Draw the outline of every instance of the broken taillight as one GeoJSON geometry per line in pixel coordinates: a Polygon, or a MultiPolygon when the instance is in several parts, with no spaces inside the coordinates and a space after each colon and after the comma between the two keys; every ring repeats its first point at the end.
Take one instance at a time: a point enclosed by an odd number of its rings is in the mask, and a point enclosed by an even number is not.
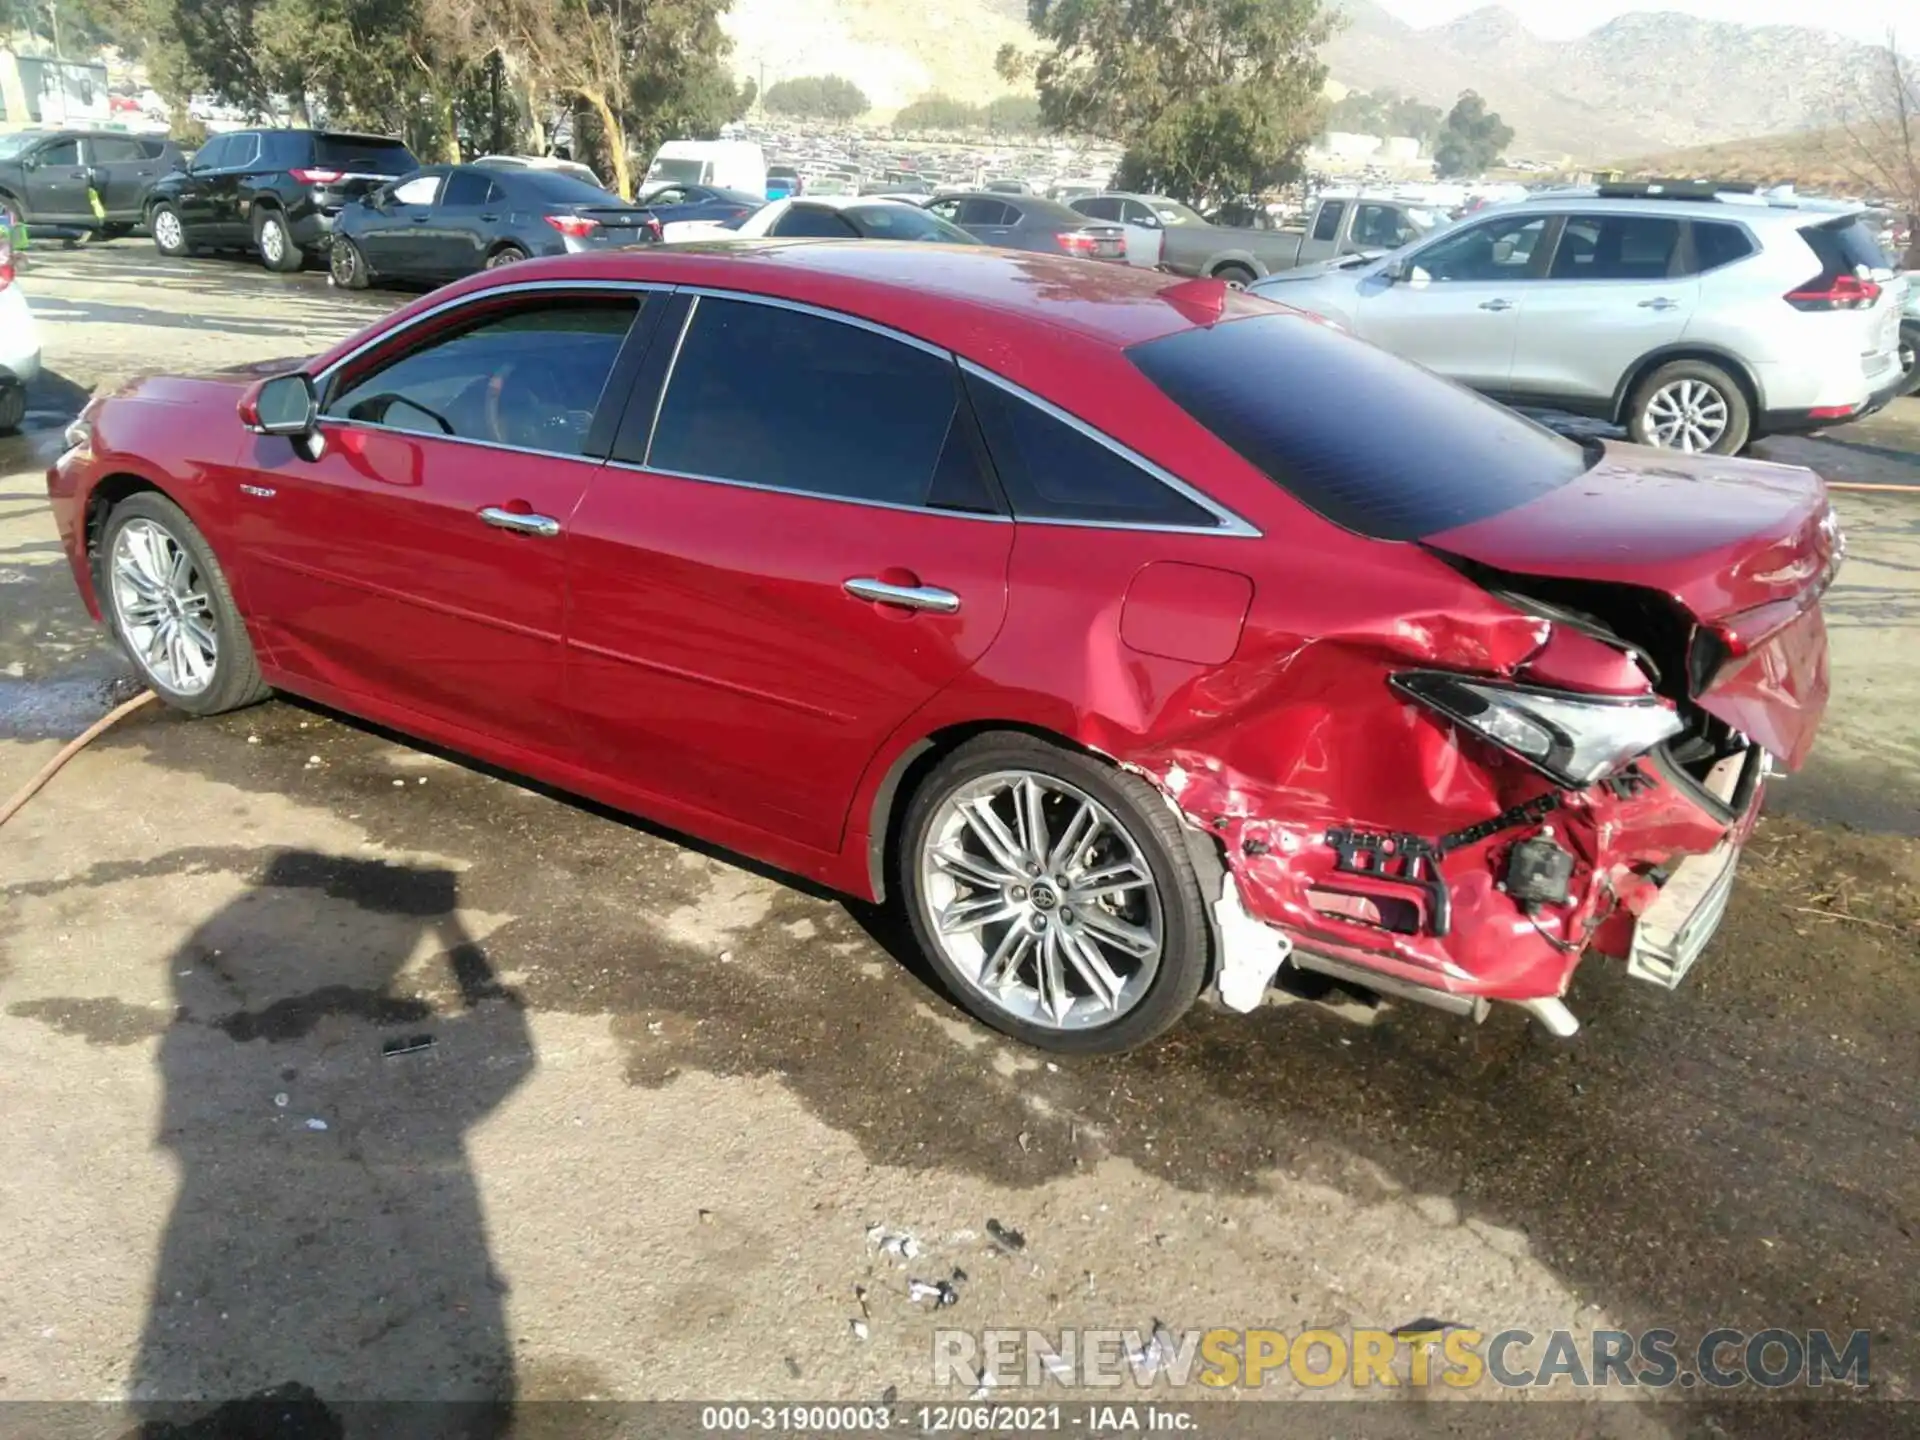
{"type": "Polygon", "coordinates": [[[593,218],[573,215],[549,215],[544,218],[549,225],[564,235],[574,238],[587,238],[599,229],[599,222],[593,218]]]}

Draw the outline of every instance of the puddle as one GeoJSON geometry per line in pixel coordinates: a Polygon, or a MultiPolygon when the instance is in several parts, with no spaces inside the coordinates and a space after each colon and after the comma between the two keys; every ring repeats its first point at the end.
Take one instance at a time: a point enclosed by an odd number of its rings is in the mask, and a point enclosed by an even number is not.
{"type": "Polygon", "coordinates": [[[65,739],[78,735],[108,710],[139,693],[140,683],[128,670],[112,664],[113,656],[87,664],[85,673],[45,679],[24,679],[0,676],[0,739],[65,739]]]}

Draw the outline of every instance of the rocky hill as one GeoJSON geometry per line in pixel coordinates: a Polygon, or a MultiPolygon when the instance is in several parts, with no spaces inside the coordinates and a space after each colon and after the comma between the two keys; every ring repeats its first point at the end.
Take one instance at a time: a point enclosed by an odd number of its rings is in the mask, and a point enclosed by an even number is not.
{"type": "Polygon", "coordinates": [[[1333,78],[1353,89],[1389,89],[1448,106],[1462,89],[1476,88],[1516,131],[1514,153],[1590,160],[1809,128],[1833,122],[1844,96],[1871,73],[1877,50],[1828,32],[1799,26],[1749,26],[1707,21],[1669,11],[1627,14],[1574,41],[1549,41],[1530,34],[1509,9],[1491,5],[1439,26],[1415,29],[1369,0],[1337,0],[1349,21],[1326,55],[1333,78]]]}

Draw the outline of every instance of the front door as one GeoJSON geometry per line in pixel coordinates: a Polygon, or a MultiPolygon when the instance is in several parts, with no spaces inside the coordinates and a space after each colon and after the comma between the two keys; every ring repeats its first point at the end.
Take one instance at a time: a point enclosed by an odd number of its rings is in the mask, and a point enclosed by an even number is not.
{"type": "Polygon", "coordinates": [[[30,157],[25,178],[28,206],[34,219],[43,222],[93,222],[94,218],[89,200],[89,173],[83,162],[80,139],[68,136],[43,145],[30,157]]]}
{"type": "MultiPolygon", "coordinates": [[[[1002,623],[1013,528],[995,509],[957,402],[955,364],[946,353],[820,314],[745,299],[699,298],[681,338],[670,324],[654,338],[654,351],[678,352],[649,442],[645,424],[623,439],[572,526],[568,701],[587,760],[643,796],[659,795],[823,851],[837,849],[854,790],[871,757],[914,710],[978,659],[1002,623]]],[[[650,420],[655,410],[643,389],[628,410],[650,420]]]]}
{"type": "Polygon", "coordinates": [[[1405,278],[1391,284],[1381,277],[1366,282],[1355,305],[1355,328],[1361,338],[1457,381],[1497,395],[1508,389],[1522,314],[1533,285],[1544,265],[1550,216],[1521,214],[1499,217],[1451,234],[1409,257],[1405,278]]]}
{"type": "Polygon", "coordinates": [[[525,300],[507,312],[477,296],[470,318],[450,315],[420,349],[417,332],[394,337],[396,359],[353,364],[327,386],[319,460],[306,460],[285,438],[257,437],[236,509],[241,518],[237,542],[252,614],[277,663],[298,677],[394,703],[474,731],[554,754],[567,749],[567,727],[560,711],[566,559],[573,515],[602,462],[585,451],[602,390],[639,305],[635,297],[564,295],[525,300]]]}
{"type": "Polygon", "coordinates": [[[436,204],[447,173],[441,169],[416,173],[393,187],[378,206],[379,219],[357,237],[372,269],[382,276],[428,280],[444,277],[442,229],[436,222],[436,204]]]}

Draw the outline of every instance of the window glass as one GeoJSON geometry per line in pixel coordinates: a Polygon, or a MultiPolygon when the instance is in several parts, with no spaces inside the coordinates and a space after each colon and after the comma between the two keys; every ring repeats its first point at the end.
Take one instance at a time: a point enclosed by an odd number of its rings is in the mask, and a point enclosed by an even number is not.
{"type": "Polygon", "coordinates": [[[1747,257],[1753,253],[1754,247],[1748,235],[1737,226],[1725,223],[1694,221],[1693,226],[1694,255],[1696,268],[1700,271],[1708,271],[1747,257]]]}
{"type": "Polygon", "coordinates": [[[1345,203],[1337,200],[1324,201],[1317,214],[1311,238],[1316,241],[1332,241],[1336,239],[1345,209],[1345,203]]]}
{"type": "Polygon", "coordinates": [[[226,168],[236,169],[253,165],[261,153],[261,137],[256,133],[240,133],[231,136],[231,147],[223,162],[226,168]]]}
{"type": "Polygon", "coordinates": [[[843,498],[915,506],[927,504],[957,409],[952,361],[855,325],[775,306],[702,297],[689,321],[658,416],[647,464],[653,469],[843,498]]]}
{"type": "Polygon", "coordinates": [[[37,161],[44,167],[72,167],[80,164],[79,149],[78,139],[68,139],[47,145],[37,152],[37,161]]]}
{"type": "Polygon", "coordinates": [[[143,158],[150,159],[160,159],[166,152],[167,141],[162,140],[146,139],[139,142],[143,158]]]}
{"type": "Polygon", "coordinates": [[[966,376],[968,392],[984,433],[994,468],[1018,518],[1209,528],[1218,528],[1217,518],[1102,442],[1037,405],[975,375],[966,376]]]}
{"type": "Polygon", "coordinates": [[[1571,482],[1589,468],[1583,448],[1497,404],[1332,328],[1298,316],[1270,315],[1190,329],[1130,348],[1128,358],[1181,408],[1311,510],[1356,533],[1382,540],[1414,540],[1507,511],[1571,482]],[[1354,424],[1355,405],[1392,418],[1392,424],[1354,424]]]}
{"type": "Polygon", "coordinates": [[[443,205],[449,207],[478,207],[487,203],[491,187],[491,183],[487,176],[471,169],[452,172],[448,178],[442,201],[443,205]]]}
{"type": "Polygon", "coordinates": [[[326,415],[431,436],[445,436],[563,454],[580,454],[614,361],[638,308],[635,301],[595,297],[545,303],[489,319],[407,354],[369,375],[354,379],[326,405],[326,415]]]}
{"type": "Polygon", "coordinates": [[[395,187],[392,192],[392,197],[395,202],[406,205],[431,205],[438,195],[444,176],[437,174],[428,174],[412,178],[395,187]]]}
{"type": "Polygon", "coordinates": [[[1362,203],[1357,206],[1352,233],[1354,243],[1367,248],[1396,249],[1417,239],[1424,232],[1401,207],[1374,203],[1362,203]]]}
{"type": "Polygon", "coordinates": [[[766,233],[776,237],[817,237],[850,238],[857,234],[852,225],[833,210],[821,206],[794,205],[776,220],[766,233]]]}
{"type": "Polygon", "coordinates": [[[322,133],[313,138],[313,164],[363,175],[403,176],[419,168],[419,162],[401,141],[386,138],[322,133]]]}
{"type": "Polygon", "coordinates": [[[964,230],[914,205],[897,203],[849,206],[845,216],[865,238],[874,239],[976,245],[981,242],[964,230]]]}
{"type": "Polygon", "coordinates": [[[1473,226],[1439,240],[1415,256],[1413,263],[1435,282],[1504,282],[1528,279],[1535,251],[1545,233],[1548,217],[1509,216],[1473,226]]]}
{"type": "Polygon", "coordinates": [[[195,152],[191,164],[195,170],[215,170],[223,167],[231,147],[231,136],[217,136],[210,139],[195,152]]]}
{"type": "Polygon", "coordinates": [[[1560,280],[1656,280],[1668,277],[1680,242],[1681,224],[1677,219],[1633,215],[1569,216],[1554,259],[1549,278],[1560,280]]]}
{"type": "Polygon", "coordinates": [[[1071,202],[1071,207],[1081,214],[1092,218],[1117,222],[1121,217],[1121,203],[1117,198],[1103,196],[1082,198],[1071,202]]]}
{"type": "Polygon", "coordinates": [[[942,216],[962,226],[1008,226],[1014,224],[1018,217],[1012,207],[1001,201],[978,198],[966,200],[961,206],[957,216],[949,215],[942,211],[942,216]]]}
{"type": "Polygon", "coordinates": [[[136,163],[146,158],[143,146],[131,137],[107,136],[90,137],[87,143],[91,161],[100,164],[123,163],[136,163]]]}
{"type": "Polygon", "coordinates": [[[1862,265],[1871,271],[1891,268],[1889,259],[1871,231],[1858,220],[1850,216],[1802,229],[1799,234],[1819,258],[1826,278],[1855,274],[1862,265]]]}
{"type": "Polygon", "coordinates": [[[1119,218],[1125,223],[1145,226],[1151,228],[1160,228],[1160,223],[1154,211],[1140,201],[1128,200],[1121,203],[1119,218]]]}

